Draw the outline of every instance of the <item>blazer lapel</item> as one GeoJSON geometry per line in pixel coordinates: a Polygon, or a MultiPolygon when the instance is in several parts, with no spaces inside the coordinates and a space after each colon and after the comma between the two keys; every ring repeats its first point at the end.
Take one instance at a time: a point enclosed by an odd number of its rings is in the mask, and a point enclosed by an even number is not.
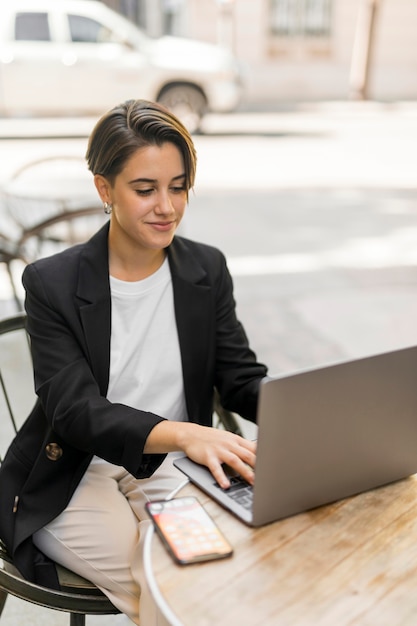
{"type": "Polygon", "coordinates": [[[173,285],[175,313],[181,354],[186,402],[189,419],[195,421],[201,409],[200,402],[202,381],[206,381],[209,374],[209,362],[215,347],[210,345],[210,339],[213,335],[213,317],[211,313],[211,288],[203,283],[206,276],[206,271],[199,263],[197,259],[192,258],[183,240],[176,237],[171,245],[167,250],[171,271],[173,285]]]}
{"type": "Polygon", "coordinates": [[[89,362],[102,394],[106,395],[108,386],[110,362],[111,307],[108,261],[108,235],[109,223],[99,230],[86,244],[80,259],[78,285],[76,296],[79,302],[79,311],[88,353],[89,362]]]}

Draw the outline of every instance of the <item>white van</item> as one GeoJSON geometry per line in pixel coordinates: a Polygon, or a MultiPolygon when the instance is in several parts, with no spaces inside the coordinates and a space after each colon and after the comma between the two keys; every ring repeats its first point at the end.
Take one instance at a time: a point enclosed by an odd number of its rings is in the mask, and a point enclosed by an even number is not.
{"type": "Polygon", "coordinates": [[[236,109],[241,97],[241,77],[238,65],[231,52],[215,45],[174,37],[152,39],[122,16],[95,0],[3,0],[0,10],[0,115],[33,115],[100,114],[122,101],[131,98],[143,98],[162,102],[182,118],[190,130],[197,130],[203,115],[208,111],[227,112],[236,109]]]}

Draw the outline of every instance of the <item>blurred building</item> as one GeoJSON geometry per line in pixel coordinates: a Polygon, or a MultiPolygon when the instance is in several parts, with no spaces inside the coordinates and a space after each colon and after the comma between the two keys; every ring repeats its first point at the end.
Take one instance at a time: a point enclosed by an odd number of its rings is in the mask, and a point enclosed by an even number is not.
{"type": "Polygon", "coordinates": [[[124,13],[154,36],[169,34],[195,38],[228,46],[233,50],[245,68],[247,89],[247,102],[285,102],[297,100],[345,99],[353,95],[365,95],[377,100],[398,100],[417,99],[417,38],[414,31],[417,20],[417,0],[106,0],[106,3],[124,13]],[[357,82],[367,79],[363,94],[358,92],[357,82]],[[366,71],[366,77],[360,75],[366,71]]]}

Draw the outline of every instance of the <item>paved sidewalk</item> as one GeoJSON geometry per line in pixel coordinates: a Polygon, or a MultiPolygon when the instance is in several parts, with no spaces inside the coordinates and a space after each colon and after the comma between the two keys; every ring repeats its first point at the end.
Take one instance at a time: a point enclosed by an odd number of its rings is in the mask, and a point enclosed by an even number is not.
{"type": "MultiPolygon", "coordinates": [[[[41,607],[29,604],[13,597],[8,597],[5,608],[1,617],[1,626],[69,626],[69,615],[64,613],[45,609],[41,607]]],[[[132,626],[132,622],[122,615],[118,616],[87,616],[86,622],[86,626],[132,626]]]]}

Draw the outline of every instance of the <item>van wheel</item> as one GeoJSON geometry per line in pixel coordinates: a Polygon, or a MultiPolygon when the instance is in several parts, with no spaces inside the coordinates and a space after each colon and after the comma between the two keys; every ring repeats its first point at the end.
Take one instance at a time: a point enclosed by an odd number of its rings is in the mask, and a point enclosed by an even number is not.
{"type": "Polygon", "coordinates": [[[157,101],[165,106],[181,120],[191,134],[199,130],[202,119],[207,109],[207,102],[205,96],[197,87],[190,85],[181,85],[179,84],[166,87],[161,92],[157,101]]]}

